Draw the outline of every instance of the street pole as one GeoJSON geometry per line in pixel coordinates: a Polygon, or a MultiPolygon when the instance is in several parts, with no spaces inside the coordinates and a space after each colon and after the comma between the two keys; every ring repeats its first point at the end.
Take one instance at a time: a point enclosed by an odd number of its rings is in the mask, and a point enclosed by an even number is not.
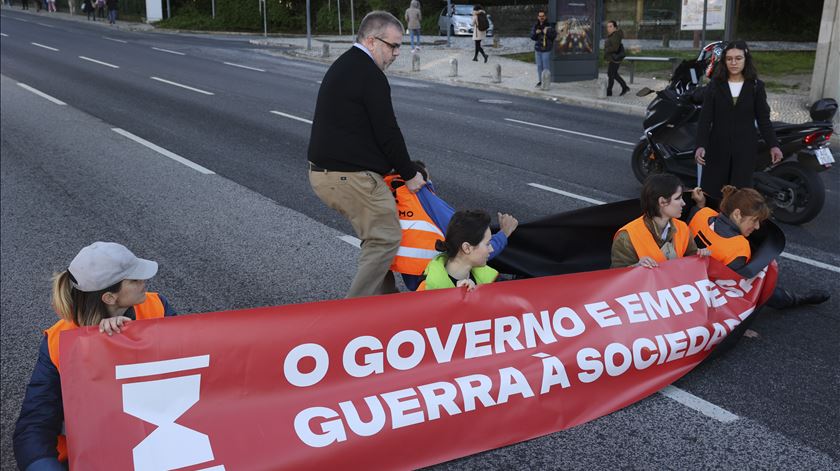
{"type": "Polygon", "coordinates": [[[340,5],[340,0],[336,0],[337,4],[338,25],[338,33],[340,37],[342,34],[341,16],[340,5]]]}
{"type": "Polygon", "coordinates": [[[215,18],[215,0],[212,0],[211,3],[211,10],[212,18],[215,18]]]}
{"type": "Polygon", "coordinates": [[[725,24],[724,41],[733,41],[735,34],[735,20],[734,16],[735,12],[735,0],[726,0],[725,13],[725,24]]]}
{"type": "Polygon", "coordinates": [[[311,50],[311,14],[310,7],[311,9],[310,0],[306,0],[306,16],[307,38],[307,50],[311,50]]]}
{"type": "Polygon", "coordinates": [[[266,0],[261,0],[263,9],[264,30],[264,37],[267,37],[267,4],[266,0]]]}
{"type": "Polygon", "coordinates": [[[171,18],[170,1],[171,0],[167,0],[166,2],[167,12],[167,18],[171,18]]]}
{"type": "Polygon", "coordinates": [[[452,26],[451,28],[452,16],[452,7],[451,0],[447,0],[447,15],[449,19],[449,21],[447,27],[447,47],[451,47],[451,34],[452,26]]]}
{"type": "Polygon", "coordinates": [[[351,14],[351,36],[355,36],[355,30],[354,9],[354,0],[350,0],[351,14]]]}
{"type": "Polygon", "coordinates": [[[701,47],[705,47],[706,41],[706,34],[707,16],[708,0],[704,0],[703,13],[702,27],[701,42],[701,47]]]}

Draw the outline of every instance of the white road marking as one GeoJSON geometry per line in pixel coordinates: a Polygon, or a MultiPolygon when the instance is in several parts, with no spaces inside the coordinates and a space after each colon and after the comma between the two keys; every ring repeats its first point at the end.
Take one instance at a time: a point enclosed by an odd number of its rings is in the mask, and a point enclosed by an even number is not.
{"type": "Polygon", "coordinates": [[[187,54],[181,52],[165,49],[162,48],[152,47],[153,50],[158,50],[156,51],[164,52],[172,54],[183,56],[187,54]]]}
{"type": "Polygon", "coordinates": [[[26,22],[30,22],[29,20],[18,18],[13,17],[9,17],[9,18],[17,21],[26,22]]]}
{"type": "Polygon", "coordinates": [[[115,42],[122,43],[128,43],[128,41],[112,38],[104,36],[103,37],[104,39],[115,42]]]}
{"type": "Polygon", "coordinates": [[[835,266],[796,255],[784,252],[780,254],[782,257],[819,268],[820,268],[838,273],[840,273],[840,267],[835,266]]]}
{"type": "Polygon", "coordinates": [[[631,146],[635,146],[637,143],[613,139],[585,133],[548,126],[509,118],[505,118],[506,121],[527,125],[547,129],[590,138],[595,139],[631,146]]]}
{"type": "Polygon", "coordinates": [[[0,33],[0,36],[4,37],[8,37],[8,35],[4,33],[0,33]]]}
{"type": "Polygon", "coordinates": [[[81,59],[98,64],[112,68],[117,69],[121,68],[119,66],[115,65],[105,62],[83,56],[77,56],[81,59]]]}
{"type": "Polygon", "coordinates": [[[178,155],[131,133],[120,128],[112,128],[113,131],[146,147],[167,157],[191,168],[203,174],[213,174],[216,173],[204,167],[178,155]]]}
{"type": "Polygon", "coordinates": [[[51,28],[55,28],[55,26],[39,22],[36,22],[36,24],[46,27],[51,28]]]}
{"type": "Polygon", "coordinates": [[[266,70],[258,68],[243,65],[234,63],[227,62],[223,62],[224,64],[235,67],[251,70],[261,72],[266,72],[266,70]]]}
{"type": "Polygon", "coordinates": [[[59,51],[59,49],[44,45],[39,43],[31,42],[32,45],[53,51],[59,51]]]}
{"type": "Polygon", "coordinates": [[[18,85],[23,88],[54,103],[58,105],[66,105],[66,103],[51,96],[34,88],[27,85],[19,82],[18,85]]]}
{"type": "Polygon", "coordinates": [[[182,84],[164,79],[158,77],[152,76],[151,79],[154,80],[182,88],[206,95],[214,95],[214,93],[192,87],[182,84]]]}
{"type": "Polygon", "coordinates": [[[308,124],[312,124],[312,121],[307,119],[288,114],[282,112],[271,110],[270,113],[285,117],[291,119],[306,123],[308,124]]]}
{"type": "Polygon", "coordinates": [[[345,242],[358,248],[362,247],[361,246],[361,240],[353,236],[347,235],[337,237],[341,240],[345,242]]]}
{"type": "Polygon", "coordinates": [[[739,420],[738,416],[722,408],[700,398],[673,386],[668,386],[659,392],[659,393],[683,405],[699,412],[709,417],[724,423],[729,423],[739,420]]]}
{"type": "Polygon", "coordinates": [[[529,186],[558,194],[590,203],[596,205],[600,205],[605,204],[605,202],[580,195],[568,192],[536,183],[528,183],[529,186]]]}

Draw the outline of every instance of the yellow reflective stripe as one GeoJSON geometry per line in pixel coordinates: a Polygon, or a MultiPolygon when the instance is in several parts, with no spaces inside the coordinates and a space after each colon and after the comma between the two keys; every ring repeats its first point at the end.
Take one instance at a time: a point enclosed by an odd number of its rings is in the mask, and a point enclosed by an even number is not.
{"type": "Polygon", "coordinates": [[[439,252],[432,250],[414,248],[410,247],[406,247],[400,246],[398,250],[397,255],[398,256],[422,259],[431,259],[440,254],[439,252]]]}
{"type": "Polygon", "coordinates": [[[404,220],[400,219],[399,221],[402,230],[415,230],[434,233],[444,238],[444,235],[439,228],[435,225],[429,222],[420,220],[404,220]]]}

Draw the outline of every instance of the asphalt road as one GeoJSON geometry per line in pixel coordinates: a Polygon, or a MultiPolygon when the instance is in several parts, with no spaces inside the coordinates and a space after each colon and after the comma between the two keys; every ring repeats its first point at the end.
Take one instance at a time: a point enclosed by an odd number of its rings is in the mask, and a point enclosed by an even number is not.
{"type": "MultiPolygon", "coordinates": [[[[61,269],[81,247],[96,239],[123,241],[138,253],[162,263],[153,288],[169,294],[179,311],[188,313],[339,298],[352,277],[356,249],[336,238],[351,231],[345,220],[323,206],[310,190],[304,169],[309,126],[324,65],[292,60],[249,45],[246,37],[181,35],[125,32],[93,24],[62,21],[3,9],[0,15],[2,84],[2,317],[2,469],[14,467],[9,440],[36,351],[40,330],[54,322],[48,299],[48,274],[61,269]],[[119,127],[216,173],[208,175],[161,156],[111,130],[119,127]],[[59,106],[16,84],[22,83],[67,103],[59,106]]],[[[780,279],[790,290],[825,289],[836,294],[829,303],[782,313],[766,309],[752,326],[759,336],[745,339],[725,357],[705,364],[677,383],[678,387],[736,414],[741,419],[724,425],[659,394],[597,421],[567,431],[440,465],[447,469],[570,468],[778,468],[837,469],[840,456],[837,434],[840,417],[838,350],[836,339],[840,287],[837,272],[782,258],[780,279]]],[[[412,157],[427,162],[440,194],[458,207],[508,211],[523,221],[592,204],[586,199],[611,202],[637,196],[639,187],[629,169],[630,151],[640,132],[640,119],[531,99],[391,77],[393,99],[412,157]],[[532,187],[531,182],[578,195],[569,197],[532,187]]],[[[802,227],[785,227],[789,253],[839,267],[840,174],[835,170],[821,174],[828,190],[826,208],[816,220],[802,227]]]]}

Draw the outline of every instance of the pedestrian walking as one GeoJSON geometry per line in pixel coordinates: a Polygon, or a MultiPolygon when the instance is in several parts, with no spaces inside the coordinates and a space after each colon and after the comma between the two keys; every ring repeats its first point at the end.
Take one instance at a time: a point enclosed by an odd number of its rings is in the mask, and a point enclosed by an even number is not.
{"type": "Polygon", "coordinates": [[[177,315],[162,294],[146,292],[144,282],[156,274],[158,267],[156,262],[139,258],[121,244],[107,242],[96,242],[81,250],[69,264],[69,268],[53,277],[52,292],[52,307],[61,318],[42,335],[38,356],[13,434],[13,448],[18,467],[22,470],[65,470],[68,453],[68,446],[64,433],[64,412],[62,400],[59,354],[59,342],[62,332],[86,326],[99,326],[100,332],[111,335],[126,329],[132,321],[177,315]]]}
{"type": "Polygon", "coordinates": [[[87,20],[91,20],[96,21],[96,14],[93,0],[83,0],[82,7],[82,11],[86,13],[87,20]]]}
{"type": "Polygon", "coordinates": [[[76,9],[75,0],[68,0],[68,8],[71,15],[74,15],[76,9]]]}
{"type": "Polygon", "coordinates": [[[475,52],[472,60],[477,62],[479,53],[483,56],[485,64],[487,62],[488,56],[483,49],[481,43],[486,37],[487,31],[489,28],[489,21],[486,13],[480,3],[473,6],[472,21],[473,32],[472,37],[475,44],[475,52]]]}
{"type": "Polygon", "coordinates": [[[94,6],[96,11],[96,17],[100,18],[100,19],[104,20],[105,16],[106,1],[104,0],[95,0],[94,6]]]}
{"type": "Polygon", "coordinates": [[[48,12],[55,12],[57,11],[56,8],[55,0],[47,0],[48,6],[48,12]]]}
{"type": "Polygon", "coordinates": [[[539,9],[537,17],[537,22],[532,26],[530,38],[535,41],[535,59],[537,67],[537,76],[538,80],[537,87],[542,86],[542,75],[544,70],[550,70],[550,60],[554,42],[557,36],[557,31],[553,24],[548,23],[545,10],[539,9]]]}
{"type": "Polygon", "coordinates": [[[413,166],[393,110],[390,87],[384,71],[399,55],[404,30],[401,22],[388,12],[374,11],[367,14],[361,22],[355,44],[331,65],[322,80],[314,114],[308,151],[310,185],[318,197],[328,206],[338,211],[349,220],[361,242],[361,253],[358,260],[358,269],[347,294],[347,298],[397,292],[394,277],[389,268],[399,248],[401,235],[394,199],[382,176],[396,169],[412,192],[418,191],[424,184],[422,176],[413,166]]]}
{"type": "Polygon", "coordinates": [[[622,41],[623,39],[623,31],[618,28],[618,23],[614,20],[610,20],[607,24],[607,30],[608,36],[605,42],[604,51],[604,56],[608,63],[608,82],[606,96],[612,96],[613,85],[616,80],[621,87],[620,97],[625,95],[630,89],[619,73],[619,67],[626,54],[622,41]]]}
{"type": "MultiPolygon", "coordinates": [[[[21,0],[21,6],[22,10],[29,10],[29,0],[21,0]]],[[[41,0],[37,0],[39,1],[41,0]]]]}
{"type": "Polygon", "coordinates": [[[117,16],[118,10],[118,0],[106,0],[107,10],[108,8],[108,14],[109,24],[115,24],[117,16]]]}
{"type": "Polygon", "coordinates": [[[405,19],[407,28],[410,34],[410,40],[411,52],[419,51],[422,14],[420,8],[420,4],[418,0],[412,0],[409,7],[405,12],[405,19]]]}
{"type": "Polygon", "coordinates": [[[703,167],[701,185],[712,197],[719,198],[721,189],[724,185],[732,185],[738,188],[747,188],[753,185],[752,176],[757,166],[758,142],[757,124],[759,132],[770,150],[771,164],[778,164],[784,158],[770,120],[770,110],[767,100],[764,83],[760,80],[747,44],[743,41],[735,41],[725,46],[723,53],[723,63],[718,63],[712,74],[712,79],[706,88],[699,120],[696,142],[695,161],[703,167]]]}

